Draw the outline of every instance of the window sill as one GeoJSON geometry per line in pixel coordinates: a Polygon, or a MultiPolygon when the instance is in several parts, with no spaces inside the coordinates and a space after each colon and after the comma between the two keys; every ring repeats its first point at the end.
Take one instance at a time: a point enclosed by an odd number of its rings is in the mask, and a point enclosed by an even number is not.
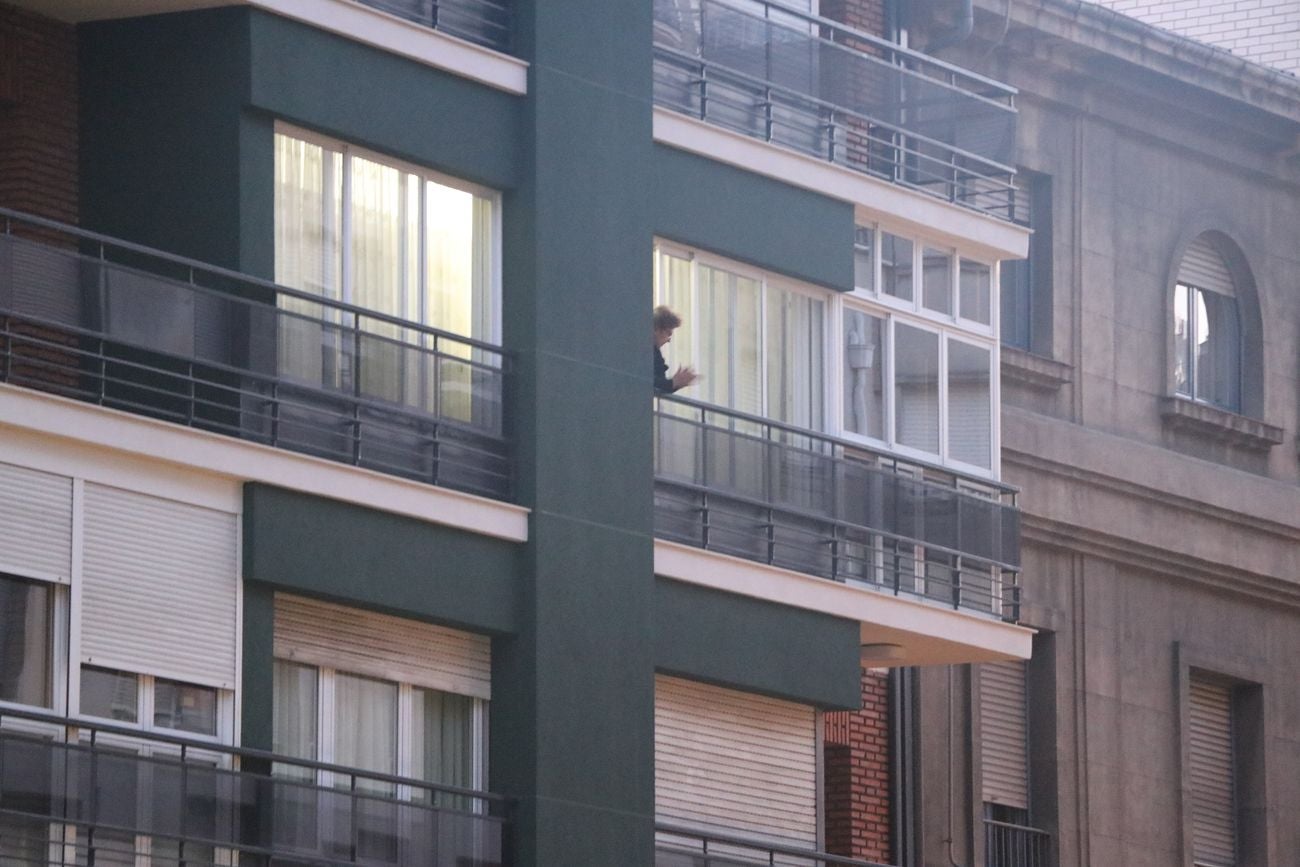
{"type": "Polygon", "coordinates": [[[1053,391],[1072,381],[1072,367],[1064,363],[1009,346],[1001,346],[1001,370],[1003,382],[1043,391],[1053,391]]]}
{"type": "Polygon", "coordinates": [[[1262,421],[1176,396],[1162,398],[1160,412],[1166,426],[1249,450],[1265,451],[1282,442],[1284,432],[1282,428],[1262,421]]]}

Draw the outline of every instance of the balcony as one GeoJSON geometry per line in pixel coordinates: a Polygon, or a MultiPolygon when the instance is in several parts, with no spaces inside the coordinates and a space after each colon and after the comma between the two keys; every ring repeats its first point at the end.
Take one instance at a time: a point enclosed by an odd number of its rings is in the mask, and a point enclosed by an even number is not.
{"type": "Polygon", "coordinates": [[[465,867],[499,867],[507,863],[508,802],[492,794],[187,739],[33,713],[6,711],[0,714],[0,841],[6,864],[113,865],[269,865],[289,862],[327,867],[358,864],[409,865],[453,864],[465,867]]]}
{"type": "Polygon", "coordinates": [[[504,52],[509,51],[511,39],[511,10],[509,0],[498,2],[491,0],[358,0],[364,5],[484,47],[504,52]]]}
{"type": "Polygon", "coordinates": [[[657,823],[655,867],[745,867],[749,865],[772,867],[888,867],[877,863],[759,841],[736,835],[705,833],[679,826],[657,823]]]}
{"type": "Polygon", "coordinates": [[[827,19],[764,0],[655,0],[654,98],[657,105],[746,136],[752,137],[1003,219],[1014,219],[1012,188],[1016,119],[1012,88],[827,19]]]}
{"type": "Polygon", "coordinates": [[[511,465],[501,402],[510,360],[499,347],[68,226],[0,209],[0,381],[495,499],[511,499],[511,465]]]}
{"type": "Polygon", "coordinates": [[[655,406],[655,533],[659,538],[835,581],[920,600],[1013,623],[1019,619],[1019,513],[1012,488],[987,480],[970,478],[822,434],[680,398],[659,397],[655,406]]]}
{"type": "Polygon", "coordinates": [[[1051,835],[1045,831],[1016,824],[985,819],[985,867],[1051,867],[1051,835]]]}

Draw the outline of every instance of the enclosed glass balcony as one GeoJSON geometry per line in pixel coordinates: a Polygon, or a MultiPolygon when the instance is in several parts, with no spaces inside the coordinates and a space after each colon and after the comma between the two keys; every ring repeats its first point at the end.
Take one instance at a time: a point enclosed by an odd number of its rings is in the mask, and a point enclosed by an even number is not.
{"type": "Polygon", "coordinates": [[[510,360],[499,347],[123,241],[0,208],[0,381],[497,499],[512,498],[511,468],[502,398],[510,360]]]}
{"type": "Polygon", "coordinates": [[[769,0],[655,0],[654,97],[657,105],[723,128],[1006,219],[1014,219],[1012,189],[1016,120],[1013,88],[843,25],[769,0]]]}
{"type": "Polygon", "coordinates": [[[501,51],[509,51],[511,39],[511,0],[359,0],[362,4],[479,45],[501,51]]]}

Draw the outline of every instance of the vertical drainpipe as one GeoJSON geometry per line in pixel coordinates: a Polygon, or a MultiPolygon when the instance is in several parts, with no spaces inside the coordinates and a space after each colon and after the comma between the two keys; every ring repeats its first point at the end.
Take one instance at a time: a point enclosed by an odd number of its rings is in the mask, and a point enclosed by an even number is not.
{"type": "Polygon", "coordinates": [[[927,53],[932,53],[957,44],[968,38],[973,31],[974,21],[973,0],[962,0],[960,16],[953,28],[940,34],[935,38],[929,41],[925,47],[927,53]]]}

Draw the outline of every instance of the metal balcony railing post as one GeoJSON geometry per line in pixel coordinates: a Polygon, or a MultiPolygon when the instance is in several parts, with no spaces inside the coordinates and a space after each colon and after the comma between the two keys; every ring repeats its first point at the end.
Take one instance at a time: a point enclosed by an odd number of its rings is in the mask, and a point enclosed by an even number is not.
{"type": "Polygon", "coordinates": [[[358,860],[358,846],[359,826],[356,787],[357,776],[354,772],[350,776],[349,794],[350,800],[350,862],[355,864],[358,860]]]}
{"type": "Polygon", "coordinates": [[[353,419],[351,427],[352,431],[351,457],[353,465],[359,465],[361,454],[361,397],[362,391],[361,382],[364,371],[361,356],[361,330],[358,318],[354,317],[353,322],[353,400],[352,405],[353,419]]]}
{"type": "Polygon", "coordinates": [[[188,793],[189,765],[187,755],[188,745],[182,743],[181,750],[181,782],[179,804],[179,828],[178,857],[179,867],[187,867],[186,850],[187,841],[186,824],[188,813],[188,793]]]}

